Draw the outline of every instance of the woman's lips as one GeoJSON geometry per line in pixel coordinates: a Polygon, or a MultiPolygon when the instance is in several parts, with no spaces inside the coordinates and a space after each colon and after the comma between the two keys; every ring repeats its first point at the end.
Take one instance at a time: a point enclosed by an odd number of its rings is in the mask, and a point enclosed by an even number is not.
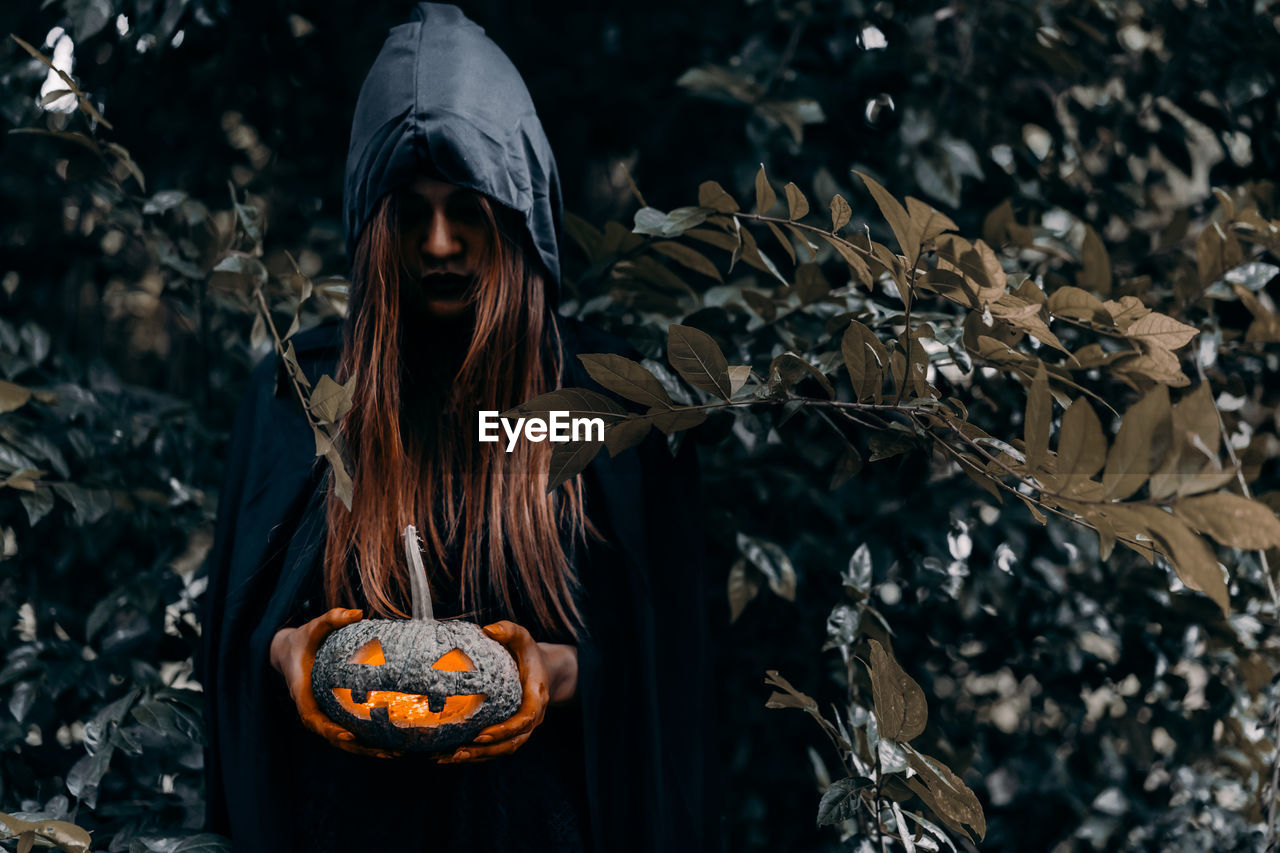
{"type": "Polygon", "coordinates": [[[452,299],[462,297],[471,285],[473,280],[471,276],[449,273],[441,273],[425,276],[422,280],[423,293],[429,298],[447,298],[452,299]]]}

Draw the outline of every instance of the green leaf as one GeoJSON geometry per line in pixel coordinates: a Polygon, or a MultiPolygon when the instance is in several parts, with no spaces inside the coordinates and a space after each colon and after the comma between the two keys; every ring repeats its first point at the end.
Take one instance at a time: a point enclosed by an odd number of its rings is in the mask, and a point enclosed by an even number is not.
{"type": "Polygon", "coordinates": [[[706,420],[707,414],[705,410],[700,408],[662,408],[654,407],[649,409],[644,417],[648,419],[664,433],[669,435],[696,427],[706,420]]]}
{"type": "Polygon", "coordinates": [[[87,115],[107,129],[114,129],[113,125],[106,120],[80,88],[66,72],[56,67],[52,61],[37,49],[11,32],[10,37],[25,51],[34,58],[38,60],[58,76],[66,86],[76,97],[80,107],[87,115]]]}
{"type": "Polygon", "coordinates": [[[243,275],[260,285],[265,285],[269,279],[269,272],[263,263],[257,258],[240,253],[232,253],[222,258],[214,268],[213,272],[227,272],[243,275]]]}
{"type": "Polygon", "coordinates": [[[654,250],[674,260],[687,268],[718,281],[723,281],[722,277],[715,265],[706,256],[694,249],[684,244],[671,241],[665,241],[652,244],[654,250]]]}
{"type": "Polygon", "coordinates": [[[712,208],[700,207],[685,207],[676,209],[667,214],[650,207],[643,207],[635,213],[633,233],[659,237],[676,237],[706,221],[708,215],[715,212],[712,208]]]}
{"type": "Polygon", "coordinates": [[[1060,286],[1048,298],[1049,311],[1055,316],[1068,317],[1085,321],[1107,328],[1114,325],[1113,319],[1101,301],[1091,293],[1078,287],[1060,286]]]}
{"type": "Polygon", "coordinates": [[[598,417],[604,420],[606,428],[611,424],[627,418],[629,413],[616,401],[602,394],[584,389],[572,388],[561,388],[538,396],[500,414],[504,418],[514,418],[534,416],[547,419],[552,411],[568,411],[571,417],[598,417]]]}
{"type": "Polygon", "coordinates": [[[784,188],[788,206],[788,218],[794,222],[804,218],[809,212],[809,204],[802,191],[792,182],[788,182],[784,188]]]}
{"type": "Polygon", "coordinates": [[[817,716],[821,719],[816,701],[795,688],[775,670],[767,670],[765,684],[769,686],[779,687],[782,692],[772,694],[766,703],[766,708],[799,708],[817,716]]]}
{"type": "Polygon", "coordinates": [[[885,372],[889,359],[887,349],[871,330],[856,320],[851,320],[840,343],[844,362],[852,383],[856,399],[860,401],[873,397],[880,403],[885,372]]]}
{"type": "Polygon", "coordinates": [[[785,352],[774,358],[770,365],[769,374],[771,386],[781,390],[788,391],[798,382],[807,376],[814,378],[823,388],[829,398],[834,399],[834,390],[826,376],[806,360],[793,353],[785,352]]]}
{"type": "MultiPolygon", "coordinates": [[[[1023,331],[1066,354],[1070,354],[1050,329],[1041,315],[1044,306],[1042,302],[1029,300],[1022,295],[1006,293],[999,296],[989,307],[993,316],[1008,323],[1015,328],[1023,331]]],[[[1029,286],[1042,298],[1044,297],[1033,284],[1029,286]]]]}
{"type": "Polygon", "coordinates": [[[795,225],[789,224],[785,226],[792,234],[806,249],[808,253],[808,260],[811,262],[815,260],[820,247],[811,240],[805,230],[795,225]]]}
{"type": "Polygon", "coordinates": [[[779,596],[789,601],[795,601],[796,585],[796,575],[791,559],[783,549],[773,542],[749,536],[740,532],[737,535],[737,547],[742,556],[765,577],[771,590],[779,596]]]}
{"type": "Polygon", "coordinates": [[[68,792],[90,808],[96,808],[99,787],[102,779],[108,771],[114,748],[109,746],[91,754],[82,756],[71,768],[67,775],[66,784],[68,792]]]}
{"type": "Polygon", "coordinates": [[[1127,328],[1138,319],[1151,313],[1150,309],[1145,306],[1139,299],[1133,296],[1123,296],[1119,301],[1107,300],[1102,304],[1111,316],[1115,325],[1122,330],[1127,328]]]}
{"type": "Polygon", "coordinates": [[[91,524],[99,520],[112,508],[113,502],[110,492],[104,489],[88,489],[72,483],[56,483],[51,486],[57,495],[72,506],[74,513],[74,522],[78,525],[91,524]]]}
{"type": "Polygon", "coordinates": [[[768,221],[767,226],[793,264],[796,263],[796,254],[791,242],[776,224],[768,221]]]}
{"type": "Polygon", "coordinates": [[[260,244],[264,236],[263,221],[263,213],[259,208],[241,203],[238,199],[236,188],[232,182],[228,179],[228,185],[233,204],[238,220],[248,237],[255,243],[260,244]]]}
{"type": "Polygon", "coordinates": [[[349,512],[352,508],[353,494],[353,485],[352,476],[347,461],[340,450],[327,435],[319,428],[313,428],[317,448],[316,455],[325,457],[330,464],[333,480],[334,493],[344,505],[349,512]]]}
{"type": "Polygon", "coordinates": [[[765,682],[766,685],[780,688],[780,692],[772,692],[764,706],[770,709],[797,708],[803,710],[813,718],[832,740],[843,745],[845,749],[849,748],[847,740],[838,729],[822,716],[815,701],[810,697],[796,689],[775,670],[767,670],[765,682]]]}
{"type": "Polygon", "coordinates": [[[297,359],[296,353],[292,341],[287,341],[284,348],[283,359],[286,365],[286,369],[290,377],[305,390],[311,390],[311,384],[301,367],[297,359]]]}
{"type": "Polygon", "coordinates": [[[38,103],[41,108],[44,108],[55,101],[59,100],[63,97],[70,95],[74,97],[74,93],[69,89],[64,88],[52,90],[42,97],[38,103]]]}
{"type": "Polygon", "coordinates": [[[22,724],[31,708],[39,697],[38,693],[41,679],[31,681],[23,681],[14,686],[8,705],[9,712],[17,723],[22,724]]]}
{"type": "Polygon", "coordinates": [[[817,816],[817,826],[836,825],[855,817],[860,799],[860,791],[875,784],[872,780],[861,777],[849,777],[832,782],[823,793],[819,804],[817,816]]]}
{"type": "Polygon", "coordinates": [[[693,327],[673,324],[669,326],[667,355],[669,363],[681,376],[693,386],[727,400],[732,398],[732,388],[728,373],[727,360],[712,337],[706,333],[693,327]]]}
{"type": "Polygon", "coordinates": [[[872,684],[874,706],[880,737],[905,742],[909,741],[923,732],[927,721],[927,704],[922,689],[899,665],[877,640],[871,638],[868,642],[870,662],[868,666],[872,684]]]}
{"type": "Polygon", "coordinates": [[[1198,328],[1177,321],[1166,315],[1155,312],[1151,312],[1137,319],[1126,328],[1124,333],[1127,338],[1137,341],[1150,347],[1172,351],[1188,344],[1199,332],[1198,328]]]}
{"type": "Polygon", "coordinates": [[[578,357],[590,376],[601,385],[627,399],[645,406],[670,406],[672,401],[658,379],[647,369],[639,363],[616,354],[580,354],[578,357]]]}
{"type": "Polygon", "coordinates": [[[1229,613],[1229,594],[1224,575],[1212,550],[1204,540],[1195,534],[1181,521],[1158,507],[1143,505],[1125,505],[1121,521],[1128,515],[1134,516],[1157,541],[1179,577],[1189,588],[1204,592],[1220,607],[1225,616],[1229,613]]]}
{"type": "Polygon", "coordinates": [[[755,186],[757,214],[764,215],[771,209],[776,202],[776,195],[767,178],[763,164],[762,163],[755,179],[755,186]]]}
{"type": "Polygon", "coordinates": [[[581,473],[605,445],[605,441],[580,441],[558,442],[553,445],[548,478],[547,493],[581,473]]]}
{"type": "Polygon", "coordinates": [[[121,162],[129,173],[137,182],[141,191],[146,192],[145,178],[139,166],[132,158],[128,150],[117,143],[107,142],[104,147],[121,162]]]}
{"type": "Polygon", "coordinates": [[[964,832],[966,827],[970,827],[980,841],[985,835],[986,825],[980,802],[976,796],[950,768],[934,758],[906,746],[910,767],[918,774],[906,780],[907,784],[943,822],[957,831],[964,832]]]}
{"type": "Polygon", "coordinates": [[[1203,381],[1193,391],[1186,395],[1172,408],[1172,440],[1160,444],[1166,447],[1163,458],[1150,477],[1150,496],[1158,500],[1177,494],[1183,495],[1199,493],[1217,487],[1233,478],[1222,471],[1218,456],[1221,440],[1221,427],[1209,383],[1203,381]]]}
{"type": "Polygon", "coordinates": [[[144,701],[131,709],[130,714],[140,723],[165,736],[185,739],[194,743],[203,743],[203,737],[199,721],[194,712],[180,708],[168,702],[153,699],[144,701]]]}
{"type": "Polygon", "coordinates": [[[612,457],[641,443],[647,436],[653,425],[652,420],[648,418],[631,416],[606,428],[605,437],[605,445],[612,457]]]}
{"type": "Polygon", "coordinates": [[[682,207],[672,210],[667,216],[663,229],[662,236],[675,237],[705,222],[712,210],[700,207],[682,207]]]}
{"type": "Polygon", "coordinates": [[[1082,249],[1082,268],[1077,278],[1077,282],[1080,287],[1106,296],[1110,293],[1112,285],[1112,274],[1110,258],[1097,232],[1090,226],[1086,225],[1082,249]]]}
{"type": "Polygon", "coordinates": [[[1179,437],[1198,449],[1201,454],[1216,460],[1220,449],[1222,430],[1217,409],[1212,392],[1207,381],[1202,381],[1197,387],[1183,397],[1173,409],[1173,425],[1179,437]]]}
{"type": "Polygon", "coordinates": [[[858,255],[856,251],[841,238],[823,234],[823,239],[827,242],[839,253],[850,269],[852,279],[870,290],[874,283],[875,278],[865,260],[858,255]]]}
{"type": "Polygon", "coordinates": [[[1151,450],[1154,437],[1163,431],[1167,434],[1171,413],[1167,386],[1157,385],[1125,413],[1115,441],[1108,454],[1102,481],[1106,497],[1115,500],[1123,500],[1131,496],[1145,483],[1151,472],[1151,450]]]}
{"type": "Polygon", "coordinates": [[[309,408],[320,422],[334,424],[341,420],[351,409],[353,402],[354,383],[350,379],[346,385],[340,385],[332,378],[326,374],[321,376],[309,398],[309,408]]]}
{"type": "Polygon", "coordinates": [[[834,234],[842,229],[849,221],[851,217],[851,208],[847,201],[841,195],[835,194],[830,203],[830,209],[832,224],[831,232],[834,234]]]}
{"type": "Polygon", "coordinates": [[[32,393],[29,389],[8,381],[0,380],[0,413],[10,412],[22,407],[30,400],[32,393]]]}
{"type": "Polygon", "coordinates": [[[715,181],[706,181],[699,185],[698,196],[699,206],[711,208],[721,213],[732,213],[740,210],[736,200],[715,181]]]}
{"type": "Polygon", "coordinates": [[[744,228],[739,231],[742,239],[741,258],[748,264],[771,275],[784,285],[788,283],[771,259],[760,250],[751,232],[744,228]]]}
{"type": "Polygon", "coordinates": [[[32,492],[23,492],[20,496],[20,500],[27,514],[29,524],[33,527],[40,521],[54,508],[54,497],[52,491],[47,488],[38,488],[32,492]]]}
{"type": "Polygon", "coordinates": [[[1043,362],[1039,361],[1028,395],[1024,427],[1024,437],[1026,449],[1026,468],[1029,473],[1034,473],[1044,461],[1048,453],[1052,408],[1052,403],[1046,369],[1043,362]]]}
{"type": "Polygon", "coordinates": [[[927,379],[929,360],[927,352],[920,342],[920,329],[907,329],[898,337],[897,346],[891,359],[891,365],[900,365],[904,375],[894,377],[901,383],[899,387],[909,388],[918,399],[936,397],[936,391],[929,386],[927,379]]]}
{"type": "Polygon", "coordinates": [[[1254,550],[1280,547],[1280,521],[1272,509],[1259,501],[1227,492],[1179,499],[1173,506],[1174,513],[1200,532],[1209,535],[1224,546],[1254,550]]]}
{"type": "Polygon", "coordinates": [[[884,187],[864,173],[854,170],[868,188],[899,244],[902,254],[906,256],[909,265],[914,265],[921,249],[918,241],[913,242],[911,219],[906,210],[884,187]]]}
{"type": "Polygon", "coordinates": [[[1102,468],[1106,461],[1107,443],[1096,414],[1085,398],[1079,398],[1072,402],[1063,416],[1058,449],[1058,472],[1065,480],[1076,481],[1090,478],[1102,468]]]}
{"type": "Polygon", "coordinates": [[[928,205],[909,195],[906,199],[906,208],[909,215],[911,226],[910,240],[923,246],[929,243],[945,232],[958,230],[958,226],[950,218],[928,205]]]}
{"type": "Polygon", "coordinates": [[[708,228],[695,228],[687,231],[683,236],[700,240],[731,253],[738,251],[741,246],[741,238],[736,234],[730,234],[719,230],[708,228]]]}
{"type": "Polygon", "coordinates": [[[662,231],[666,221],[666,214],[654,208],[644,207],[635,212],[633,233],[655,236],[665,236],[662,231]]]}

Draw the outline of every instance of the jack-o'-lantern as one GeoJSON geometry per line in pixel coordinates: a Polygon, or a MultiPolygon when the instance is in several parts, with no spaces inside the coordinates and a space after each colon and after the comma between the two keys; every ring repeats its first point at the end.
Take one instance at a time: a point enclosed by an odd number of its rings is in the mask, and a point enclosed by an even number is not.
{"type": "Polygon", "coordinates": [[[405,530],[405,547],[410,566],[412,618],[405,620],[373,619],[360,621],[329,633],[318,650],[312,672],[312,690],[323,712],[367,746],[400,750],[443,752],[470,741],[484,728],[507,719],[519,708],[523,693],[517,665],[505,648],[482,632],[473,622],[434,620],[429,589],[419,553],[416,529],[405,530]]]}

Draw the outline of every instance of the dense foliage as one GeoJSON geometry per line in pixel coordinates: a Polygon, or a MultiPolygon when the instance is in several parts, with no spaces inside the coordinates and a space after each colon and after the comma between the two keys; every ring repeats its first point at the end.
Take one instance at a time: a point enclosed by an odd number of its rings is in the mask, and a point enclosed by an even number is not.
{"type": "MultiPolygon", "coordinates": [[[[633,341],[644,365],[597,359],[591,371],[626,402],[608,401],[612,452],[653,425],[702,448],[717,599],[727,849],[1261,850],[1275,834],[1277,423],[1277,217],[1273,176],[1280,158],[1273,57],[1280,48],[1280,9],[1262,1],[1246,11],[1207,3],[863,3],[854,1],[579,8],[560,18],[483,3],[468,8],[525,72],[563,168],[570,211],[566,310],[633,341]]],[[[0,811],[75,821],[106,850],[213,850],[201,824],[199,696],[189,674],[226,429],[248,366],[294,329],[342,309],[339,179],[353,94],[386,28],[407,16],[407,5],[377,18],[340,2],[315,10],[193,0],[64,0],[20,15],[0,53],[4,220],[0,228],[0,625],[1,629],[0,811]]],[[[326,430],[337,410],[318,406],[315,423],[326,430]]]]}

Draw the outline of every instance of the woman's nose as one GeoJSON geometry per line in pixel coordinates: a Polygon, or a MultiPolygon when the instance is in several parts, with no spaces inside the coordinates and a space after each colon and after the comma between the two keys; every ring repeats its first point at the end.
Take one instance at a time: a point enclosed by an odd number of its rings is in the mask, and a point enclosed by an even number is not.
{"type": "Polygon", "coordinates": [[[437,260],[446,260],[461,254],[464,248],[458,230],[450,220],[448,216],[442,213],[437,213],[431,216],[430,223],[422,241],[421,248],[425,256],[437,260]]]}

